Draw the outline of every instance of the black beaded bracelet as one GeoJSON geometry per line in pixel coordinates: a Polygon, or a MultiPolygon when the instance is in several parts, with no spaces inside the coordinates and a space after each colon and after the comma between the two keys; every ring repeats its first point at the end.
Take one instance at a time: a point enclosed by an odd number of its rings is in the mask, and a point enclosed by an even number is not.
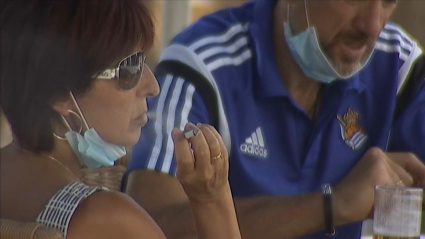
{"type": "Polygon", "coordinates": [[[332,205],[331,197],[332,193],[332,188],[330,184],[323,184],[322,187],[323,200],[324,210],[325,230],[326,234],[329,235],[335,235],[336,233],[333,224],[332,209],[331,205],[332,205]]]}

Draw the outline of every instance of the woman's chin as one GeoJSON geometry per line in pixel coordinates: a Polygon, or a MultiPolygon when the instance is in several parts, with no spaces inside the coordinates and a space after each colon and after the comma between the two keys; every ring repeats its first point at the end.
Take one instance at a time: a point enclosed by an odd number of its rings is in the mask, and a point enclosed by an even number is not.
{"type": "Polygon", "coordinates": [[[140,129],[136,131],[138,132],[132,132],[131,135],[129,135],[127,140],[126,141],[124,146],[131,147],[135,145],[139,140],[141,135],[141,127],[140,129]]]}
{"type": "Polygon", "coordinates": [[[128,147],[131,147],[135,145],[139,140],[141,134],[141,130],[139,128],[139,130],[131,132],[132,133],[122,134],[121,133],[120,138],[116,138],[113,140],[108,140],[107,142],[117,145],[128,147]]]}

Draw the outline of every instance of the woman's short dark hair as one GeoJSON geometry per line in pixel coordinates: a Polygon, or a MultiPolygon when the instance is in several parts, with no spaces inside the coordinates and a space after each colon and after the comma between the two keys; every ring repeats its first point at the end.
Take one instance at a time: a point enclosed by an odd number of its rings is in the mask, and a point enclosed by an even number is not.
{"type": "Polygon", "coordinates": [[[19,143],[22,147],[35,152],[50,151],[54,146],[52,119],[58,119],[59,115],[50,107],[53,101],[68,96],[70,90],[77,95],[88,90],[93,81],[93,75],[115,64],[122,58],[138,50],[146,50],[152,46],[154,39],[154,30],[151,12],[147,8],[143,0],[6,0],[1,2],[1,21],[0,26],[1,36],[0,49],[1,59],[0,63],[1,89],[1,106],[11,125],[12,130],[19,143]]]}

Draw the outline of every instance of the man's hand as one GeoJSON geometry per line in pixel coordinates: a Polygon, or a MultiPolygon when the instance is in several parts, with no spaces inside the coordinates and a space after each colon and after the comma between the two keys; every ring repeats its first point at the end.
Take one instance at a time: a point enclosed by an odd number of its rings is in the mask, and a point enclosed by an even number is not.
{"type": "MultiPolygon", "coordinates": [[[[374,197],[374,186],[379,185],[404,186],[425,185],[425,166],[413,155],[409,153],[385,153],[376,148],[372,148],[363,156],[347,176],[334,187],[332,199],[333,215],[335,225],[341,225],[366,219],[371,215],[374,197]]],[[[267,196],[235,199],[235,205],[237,210],[243,238],[297,238],[324,229],[322,193],[316,192],[291,196],[267,196]]],[[[143,205],[151,205],[156,210],[151,213],[164,230],[167,238],[196,238],[195,224],[187,198],[183,198],[184,192],[178,180],[169,176],[147,171],[138,171],[129,177],[132,192],[141,193],[137,198],[143,205]]]]}
{"type": "Polygon", "coordinates": [[[333,199],[334,216],[335,220],[339,225],[347,223],[366,219],[372,212],[374,197],[374,189],[376,185],[395,186],[414,186],[425,185],[425,165],[414,155],[410,153],[385,153],[377,148],[371,148],[365,154],[349,174],[335,187],[333,199]]]}

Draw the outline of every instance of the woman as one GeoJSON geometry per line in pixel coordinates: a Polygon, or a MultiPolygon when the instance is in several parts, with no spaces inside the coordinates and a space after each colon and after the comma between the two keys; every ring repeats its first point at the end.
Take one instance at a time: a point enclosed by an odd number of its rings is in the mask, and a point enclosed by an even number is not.
{"type": "MultiPolygon", "coordinates": [[[[151,15],[143,1],[137,0],[8,0],[1,3],[1,106],[11,125],[15,142],[1,150],[1,217],[19,221],[36,221],[61,230],[66,238],[164,238],[163,233],[145,211],[126,195],[99,187],[91,188],[80,182],[77,176],[82,167],[92,168],[113,165],[114,161],[125,154],[125,146],[136,144],[141,132],[141,128],[147,121],[146,97],[156,96],[159,91],[158,83],[145,63],[145,52],[152,46],[154,33],[151,15]]],[[[229,186],[227,179],[228,163],[226,150],[217,132],[211,126],[187,124],[184,133],[177,129],[172,132],[179,169],[178,176],[191,201],[200,238],[240,238],[229,186]]]]}

